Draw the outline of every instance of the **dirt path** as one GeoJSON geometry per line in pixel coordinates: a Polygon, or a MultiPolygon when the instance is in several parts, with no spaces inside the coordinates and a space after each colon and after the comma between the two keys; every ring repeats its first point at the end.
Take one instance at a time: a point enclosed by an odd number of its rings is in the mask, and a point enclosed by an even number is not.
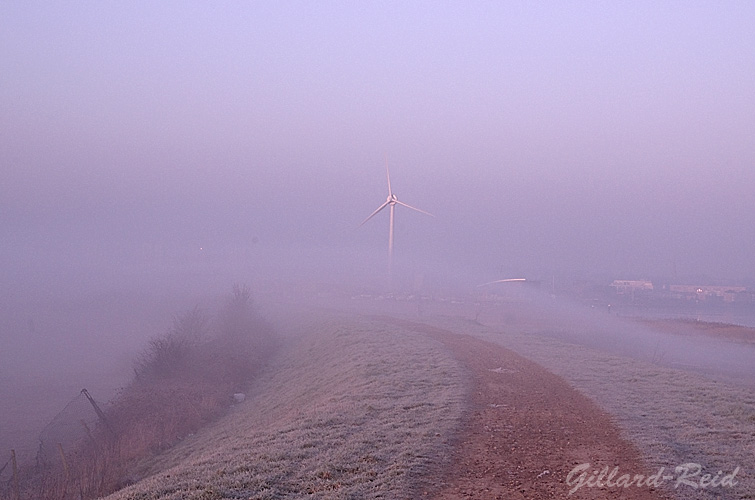
{"type": "Polygon", "coordinates": [[[466,420],[452,458],[452,466],[437,482],[440,486],[438,491],[427,492],[427,496],[439,499],[477,498],[486,499],[527,499],[531,500],[561,498],[590,499],[622,498],[631,499],[662,499],[670,497],[650,487],[580,487],[569,497],[569,492],[577,486],[579,473],[568,475],[577,465],[590,463],[585,479],[598,469],[619,467],[614,482],[623,474],[654,474],[642,464],[639,452],[632,444],[621,438],[619,430],[610,417],[586,397],[569,386],[565,381],[534,363],[500,346],[465,335],[459,335],[427,325],[393,319],[404,327],[429,335],[442,342],[470,371],[472,395],[466,420]]]}

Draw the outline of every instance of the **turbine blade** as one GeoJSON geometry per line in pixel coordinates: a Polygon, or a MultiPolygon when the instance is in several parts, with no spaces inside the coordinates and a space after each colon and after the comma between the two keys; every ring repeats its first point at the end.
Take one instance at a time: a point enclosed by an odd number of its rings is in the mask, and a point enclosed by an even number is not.
{"type": "Polygon", "coordinates": [[[479,285],[476,286],[480,287],[487,286],[492,284],[508,282],[523,282],[527,280],[524,278],[512,278],[510,279],[505,279],[493,281],[479,285]]]}
{"type": "Polygon", "coordinates": [[[430,213],[407,204],[397,200],[396,203],[408,208],[427,215],[435,217],[434,216],[434,215],[430,213]]]}
{"type": "Polygon", "coordinates": [[[360,224],[360,228],[363,225],[378,213],[389,204],[388,200],[381,205],[371,214],[360,224]]]}
{"type": "Polygon", "coordinates": [[[388,185],[389,193],[389,197],[392,196],[392,190],[391,186],[389,170],[388,165],[387,154],[386,157],[386,169],[388,185]]]}

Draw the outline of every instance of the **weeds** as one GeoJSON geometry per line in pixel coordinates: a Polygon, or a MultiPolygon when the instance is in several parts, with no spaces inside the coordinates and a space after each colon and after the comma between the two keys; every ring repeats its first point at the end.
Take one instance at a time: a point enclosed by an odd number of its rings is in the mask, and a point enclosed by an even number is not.
{"type": "Polygon", "coordinates": [[[230,405],[233,393],[240,390],[261,370],[262,362],[276,345],[271,327],[254,313],[249,287],[235,285],[231,296],[218,316],[217,325],[213,329],[206,314],[198,307],[176,316],[171,327],[166,333],[151,340],[134,364],[134,380],[122,389],[105,411],[107,426],[102,422],[91,430],[87,428],[87,437],[68,450],[60,449],[60,459],[54,464],[27,468],[22,475],[25,487],[21,498],[43,498],[51,500],[62,500],[68,498],[94,498],[113,492],[133,482],[132,474],[139,462],[158,454],[225,413],[230,405]]]}

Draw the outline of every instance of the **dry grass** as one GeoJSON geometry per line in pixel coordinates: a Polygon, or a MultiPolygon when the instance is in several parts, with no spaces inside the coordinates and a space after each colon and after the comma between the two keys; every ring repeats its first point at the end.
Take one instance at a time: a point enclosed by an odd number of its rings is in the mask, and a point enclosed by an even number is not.
{"type": "Polygon", "coordinates": [[[248,498],[261,499],[300,498],[413,498],[421,494],[423,476],[441,466],[463,411],[464,383],[460,368],[439,343],[394,327],[364,319],[333,317],[295,325],[301,336],[291,341],[268,375],[258,379],[246,401],[218,424],[206,429],[154,460],[144,464],[141,473],[149,477],[115,494],[110,499],[248,498]]]}

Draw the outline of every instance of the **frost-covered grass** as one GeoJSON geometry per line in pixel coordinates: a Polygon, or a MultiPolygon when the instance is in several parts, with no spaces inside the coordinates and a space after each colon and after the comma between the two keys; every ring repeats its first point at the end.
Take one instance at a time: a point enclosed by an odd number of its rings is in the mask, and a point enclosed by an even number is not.
{"type": "Polygon", "coordinates": [[[738,484],[733,488],[709,488],[704,490],[682,485],[675,492],[682,499],[755,499],[755,389],[721,380],[717,381],[699,374],[660,366],[651,362],[607,353],[603,351],[541,335],[523,320],[512,326],[483,326],[467,320],[445,317],[432,320],[435,324],[459,333],[468,333],[512,349],[540,364],[565,379],[615,417],[626,437],[640,447],[651,470],[655,471],[664,466],[666,474],[674,474],[675,467],[689,462],[701,464],[704,473],[716,474],[720,470],[727,474],[740,467],[736,477],[738,484]]]}
{"type": "Polygon", "coordinates": [[[246,400],[214,426],[207,428],[142,467],[140,481],[108,497],[112,499],[182,499],[243,498],[264,499],[297,498],[413,498],[421,494],[424,477],[442,466],[462,414],[465,387],[461,368],[438,342],[378,321],[333,315],[297,325],[300,336],[291,338],[269,370],[254,383],[246,400]]]}

